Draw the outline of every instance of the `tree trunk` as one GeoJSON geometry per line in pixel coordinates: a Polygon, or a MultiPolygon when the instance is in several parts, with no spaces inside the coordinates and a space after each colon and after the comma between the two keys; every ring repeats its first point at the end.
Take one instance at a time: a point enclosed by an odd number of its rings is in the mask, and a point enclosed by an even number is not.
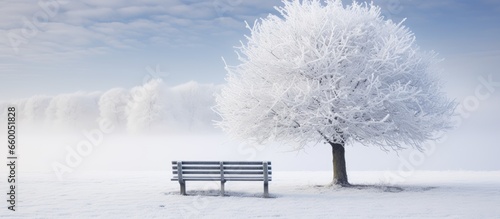
{"type": "Polygon", "coordinates": [[[346,170],[345,155],[345,151],[344,144],[342,143],[333,143],[329,142],[332,147],[333,161],[333,180],[332,184],[336,185],[345,186],[349,186],[347,174],[346,170]]]}

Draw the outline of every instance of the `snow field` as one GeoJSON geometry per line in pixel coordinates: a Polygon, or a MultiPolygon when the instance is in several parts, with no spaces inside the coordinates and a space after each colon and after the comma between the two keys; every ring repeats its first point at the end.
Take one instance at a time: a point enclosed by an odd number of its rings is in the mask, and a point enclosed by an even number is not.
{"type": "Polygon", "coordinates": [[[188,196],[179,195],[179,184],[170,180],[171,175],[169,171],[147,172],[88,172],[71,175],[63,181],[58,181],[54,174],[24,173],[19,176],[18,203],[17,212],[10,212],[6,208],[0,212],[0,218],[229,218],[252,218],[256,217],[267,218],[430,218],[500,218],[500,175],[500,171],[484,172],[441,172],[437,171],[417,172],[403,183],[394,185],[384,181],[384,172],[353,171],[349,174],[351,183],[358,185],[351,188],[334,188],[327,186],[331,177],[331,172],[291,172],[273,171],[273,180],[270,184],[270,191],[273,198],[261,198],[263,188],[261,182],[226,182],[227,197],[219,197],[219,182],[188,182],[187,187],[188,196]]]}

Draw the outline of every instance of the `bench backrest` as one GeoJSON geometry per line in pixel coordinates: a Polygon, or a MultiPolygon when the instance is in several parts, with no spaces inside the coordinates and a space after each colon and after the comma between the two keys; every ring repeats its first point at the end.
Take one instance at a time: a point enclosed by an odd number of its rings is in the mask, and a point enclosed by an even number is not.
{"type": "Polygon", "coordinates": [[[271,161],[265,161],[262,162],[258,161],[172,161],[172,172],[174,176],[174,179],[197,180],[204,180],[202,179],[211,180],[250,181],[263,181],[267,182],[272,180],[271,161]]]}

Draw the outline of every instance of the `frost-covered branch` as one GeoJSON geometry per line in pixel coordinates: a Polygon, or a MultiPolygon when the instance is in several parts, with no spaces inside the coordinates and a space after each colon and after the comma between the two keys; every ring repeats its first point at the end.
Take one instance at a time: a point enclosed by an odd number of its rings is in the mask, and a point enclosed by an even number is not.
{"type": "Polygon", "coordinates": [[[450,128],[450,120],[455,104],[446,98],[433,67],[436,59],[434,53],[422,52],[416,44],[414,35],[402,24],[382,19],[379,7],[355,3],[344,7],[340,0],[327,0],[325,4],[315,0],[305,1],[284,1],[284,6],[276,8],[281,15],[270,15],[250,27],[251,35],[247,37],[248,42],[240,47],[238,52],[241,65],[225,67],[228,72],[227,83],[217,98],[217,111],[223,119],[217,124],[234,136],[261,142],[272,139],[298,143],[303,146],[311,142],[359,142],[366,145],[378,146],[384,149],[399,149],[407,145],[419,148],[422,143],[432,138],[436,133],[450,128]]]}

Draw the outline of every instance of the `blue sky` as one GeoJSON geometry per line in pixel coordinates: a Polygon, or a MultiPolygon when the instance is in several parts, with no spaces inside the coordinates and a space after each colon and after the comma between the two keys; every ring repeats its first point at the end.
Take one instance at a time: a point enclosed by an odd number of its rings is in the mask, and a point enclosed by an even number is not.
{"type": "MultiPolygon", "coordinates": [[[[214,0],[206,1],[184,0],[144,0],[136,1],[112,0],[54,1],[3,0],[0,10],[0,102],[39,95],[54,95],[79,91],[106,91],[116,87],[129,88],[140,85],[152,77],[161,77],[168,85],[176,85],[191,81],[219,84],[224,83],[225,71],[221,56],[230,64],[237,64],[234,49],[249,31],[245,29],[244,20],[250,22],[274,12],[273,6],[282,4],[279,0],[214,0]]],[[[459,116],[462,123],[450,133],[448,139],[429,163],[438,163],[441,169],[469,169],[498,170],[498,160],[500,136],[500,85],[491,89],[488,98],[477,99],[476,91],[482,84],[479,78],[487,78],[500,84],[500,0],[374,0],[374,4],[381,5],[383,16],[398,21],[407,18],[405,24],[416,34],[417,42],[424,50],[436,50],[444,60],[440,65],[446,92],[463,106],[477,100],[477,104],[459,116]],[[469,164],[464,164],[463,160],[470,160],[469,164]]],[[[361,151],[355,155],[364,154],[360,159],[369,160],[373,155],[380,156],[381,151],[365,153],[361,151]]],[[[397,157],[391,161],[398,161],[397,157]]]]}
{"type": "Polygon", "coordinates": [[[232,46],[237,45],[245,32],[244,20],[253,20],[274,10],[272,6],[280,2],[257,1],[250,3],[239,1],[178,1],[174,0],[162,1],[149,1],[90,1],[72,2],[56,4],[58,9],[47,21],[41,18],[39,31],[35,34],[22,35],[25,28],[24,18],[31,20],[37,14],[46,12],[38,4],[21,1],[6,1],[0,11],[0,35],[2,39],[0,43],[0,65],[2,80],[2,100],[11,97],[23,97],[41,93],[54,94],[79,90],[104,90],[119,86],[129,87],[142,84],[144,77],[148,75],[147,66],[154,68],[158,65],[166,82],[173,84],[178,84],[192,80],[209,83],[222,83],[225,73],[221,55],[231,59],[234,55],[232,46]],[[13,33],[24,38],[15,51],[10,40],[13,33]],[[5,95],[7,91],[14,94],[5,95]]]}
{"type": "MultiPolygon", "coordinates": [[[[280,0],[217,0],[205,1],[183,0],[148,0],[136,1],[114,0],[109,1],[87,0],[78,2],[49,0],[35,2],[24,0],[5,0],[0,9],[0,100],[16,99],[41,94],[51,95],[79,91],[107,90],[114,87],[130,87],[142,84],[149,76],[162,77],[168,84],[175,85],[193,80],[204,83],[224,83],[225,72],[222,56],[230,63],[237,64],[234,48],[247,32],[244,21],[251,23],[256,19],[275,12],[272,6],[281,4],[280,0]],[[36,27],[35,33],[29,28],[34,22],[36,27]]],[[[443,78],[452,97],[460,97],[468,94],[466,88],[473,89],[478,74],[499,76],[500,40],[500,2],[493,0],[468,1],[462,0],[374,0],[375,4],[382,6],[384,16],[397,21],[407,17],[406,25],[417,35],[417,42],[424,50],[436,50],[445,60],[442,65],[443,78]]]]}

